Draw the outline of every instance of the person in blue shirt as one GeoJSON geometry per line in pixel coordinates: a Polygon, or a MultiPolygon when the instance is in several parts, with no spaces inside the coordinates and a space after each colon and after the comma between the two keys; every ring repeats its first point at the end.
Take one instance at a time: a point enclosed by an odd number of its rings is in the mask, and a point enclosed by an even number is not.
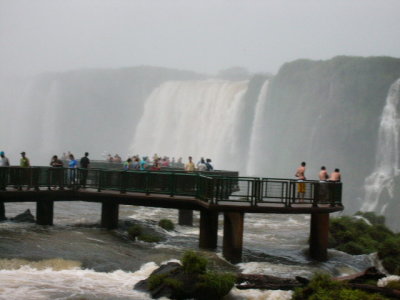
{"type": "Polygon", "coordinates": [[[69,159],[68,168],[69,166],[68,174],[69,184],[72,186],[76,181],[76,170],[78,166],[78,161],[75,159],[73,154],[71,154],[69,155],[69,159]]]}
{"type": "Polygon", "coordinates": [[[144,170],[146,169],[148,165],[147,158],[145,155],[140,162],[140,170],[144,170]]]}

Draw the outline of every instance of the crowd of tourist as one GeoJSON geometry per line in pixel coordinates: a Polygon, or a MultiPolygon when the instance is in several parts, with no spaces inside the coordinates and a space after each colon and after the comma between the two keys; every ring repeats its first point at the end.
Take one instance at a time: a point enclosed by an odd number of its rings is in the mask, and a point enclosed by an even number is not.
{"type": "MultiPolygon", "coordinates": [[[[124,170],[161,170],[161,168],[175,168],[184,169],[189,172],[194,171],[211,171],[214,169],[209,158],[205,159],[203,157],[195,164],[192,160],[191,156],[188,157],[188,162],[184,164],[182,157],[180,157],[176,160],[173,156],[171,160],[168,156],[161,156],[155,153],[152,157],[136,155],[129,157],[123,163],[121,158],[117,153],[113,156],[110,154],[106,154],[106,161],[112,163],[121,163],[124,170]]],[[[71,152],[68,151],[63,153],[60,158],[56,155],[52,155],[49,165],[56,168],[58,167],[79,168],[88,169],[90,164],[89,155],[87,151],[79,162],[71,152]]],[[[21,157],[19,165],[21,167],[30,167],[30,162],[25,152],[21,152],[21,157]]],[[[10,166],[9,160],[5,155],[4,151],[0,151],[0,167],[5,167],[10,166]]]]}
{"type": "Polygon", "coordinates": [[[202,157],[196,165],[192,161],[192,156],[189,156],[188,161],[185,165],[181,156],[176,161],[174,157],[171,159],[167,156],[159,156],[158,154],[154,154],[152,158],[148,156],[144,156],[136,155],[129,157],[123,164],[123,169],[128,170],[151,170],[155,171],[157,170],[161,170],[161,168],[182,168],[189,172],[194,171],[212,171],[213,167],[211,164],[211,159],[204,160],[202,157]]]}

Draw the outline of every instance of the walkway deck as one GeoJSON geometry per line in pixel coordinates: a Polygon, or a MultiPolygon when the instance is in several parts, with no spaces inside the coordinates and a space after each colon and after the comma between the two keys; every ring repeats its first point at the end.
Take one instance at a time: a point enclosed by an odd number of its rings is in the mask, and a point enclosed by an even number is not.
{"type": "Polygon", "coordinates": [[[101,225],[112,230],[118,226],[119,205],[131,205],[180,209],[180,213],[190,213],[194,210],[200,211],[200,229],[199,244],[201,248],[215,249],[217,245],[218,217],[220,213],[224,215],[223,255],[232,262],[241,261],[243,238],[244,213],[307,214],[311,214],[310,235],[310,256],[319,260],[326,260],[329,223],[329,214],[344,210],[341,202],[342,184],[334,182],[303,181],[299,182],[289,179],[262,178],[231,176],[232,173],[217,174],[219,172],[190,173],[179,171],[169,172],[151,171],[129,171],[94,169],[74,169],[43,167],[22,168],[18,167],[2,167],[0,171],[0,219],[5,217],[5,202],[36,202],[37,223],[41,225],[53,225],[54,201],[85,201],[102,203],[101,225]]]}

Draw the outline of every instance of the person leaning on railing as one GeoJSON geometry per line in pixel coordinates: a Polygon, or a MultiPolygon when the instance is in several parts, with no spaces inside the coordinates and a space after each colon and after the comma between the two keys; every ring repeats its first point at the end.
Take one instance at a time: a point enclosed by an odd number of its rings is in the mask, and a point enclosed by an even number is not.
{"type": "MultiPolygon", "coordinates": [[[[63,167],[63,162],[59,159],[57,155],[53,155],[53,156],[50,162],[50,166],[57,169],[50,169],[49,171],[50,179],[50,183],[52,181],[54,188],[55,190],[57,185],[61,191],[63,188],[63,171],[65,171],[61,168],[63,167]]],[[[51,189],[51,183],[48,188],[51,189]]]]}
{"type": "MultiPolygon", "coordinates": [[[[4,151],[1,151],[0,154],[0,167],[9,167],[10,165],[9,160],[5,155],[4,151]]],[[[0,177],[1,175],[0,182],[0,190],[6,190],[6,186],[7,178],[8,176],[6,172],[0,172],[0,177]]]]}
{"type": "Polygon", "coordinates": [[[31,177],[30,167],[30,161],[28,157],[26,157],[26,153],[23,151],[22,153],[21,151],[20,166],[21,168],[25,168],[20,170],[20,177],[19,177],[21,181],[18,187],[18,190],[22,190],[22,185],[27,185],[27,189],[28,191],[31,187],[33,179],[34,179],[33,176],[31,177]]]}
{"type": "Polygon", "coordinates": [[[76,182],[76,171],[78,163],[76,159],[75,159],[73,154],[71,154],[69,155],[69,159],[68,168],[69,166],[68,173],[68,178],[70,186],[71,188],[76,182]]]}
{"type": "Polygon", "coordinates": [[[88,174],[88,170],[90,163],[89,157],[88,159],[89,153],[87,152],[85,152],[84,156],[81,158],[80,163],[80,168],[82,168],[81,173],[81,178],[80,183],[81,187],[86,188],[86,183],[88,174]]]}

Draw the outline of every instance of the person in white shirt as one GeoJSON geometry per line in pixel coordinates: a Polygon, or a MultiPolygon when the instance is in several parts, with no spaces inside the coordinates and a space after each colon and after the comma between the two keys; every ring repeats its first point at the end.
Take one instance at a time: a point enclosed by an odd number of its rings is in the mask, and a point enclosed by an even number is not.
{"type": "Polygon", "coordinates": [[[0,167],[8,167],[10,165],[9,160],[6,156],[5,158],[5,154],[2,150],[0,153],[0,167]]]}

